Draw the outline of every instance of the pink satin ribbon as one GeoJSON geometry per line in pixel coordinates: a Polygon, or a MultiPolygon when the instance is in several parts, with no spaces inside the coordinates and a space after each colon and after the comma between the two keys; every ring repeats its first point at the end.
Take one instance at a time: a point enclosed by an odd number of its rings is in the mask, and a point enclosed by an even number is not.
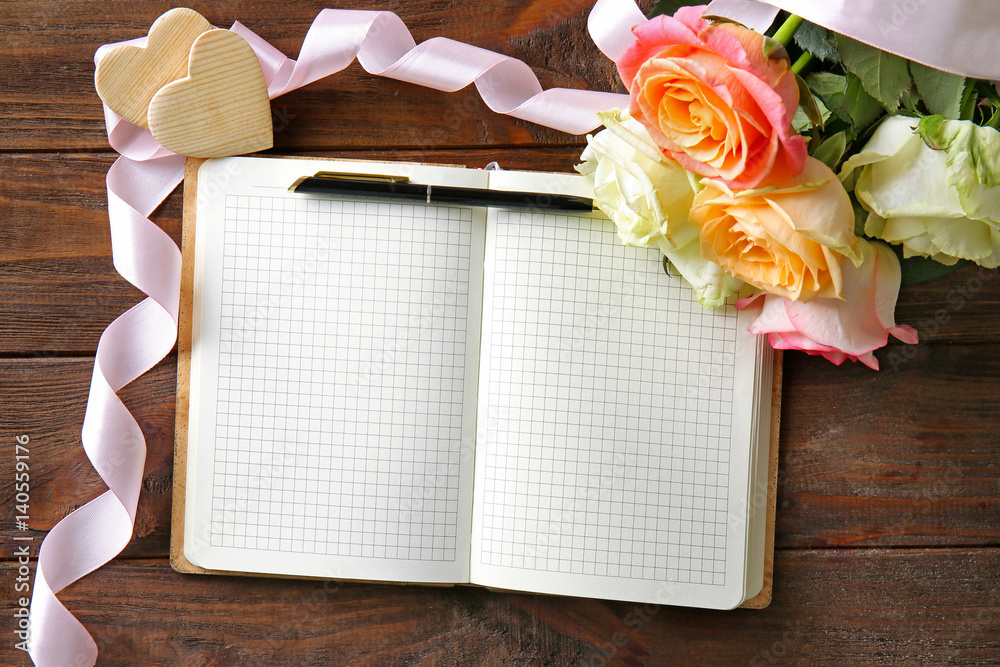
{"type": "MultiPolygon", "coordinates": [[[[110,146],[121,154],[107,174],[108,205],[114,265],[121,275],[149,296],[111,323],[99,340],[82,437],[86,454],[110,489],[63,519],[49,531],[39,551],[29,618],[29,655],[40,666],[94,665],[98,653],[96,644],[81,623],[55,597],[60,590],[114,558],[131,540],[146,453],[145,441],[139,426],[115,393],[154,366],[171,351],[176,340],[181,258],[177,245],[148,217],[182,180],[184,159],[159,145],[149,131],[126,122],[105,106],[104,110],[110,146]]],[[[400,18],[389,12],[346,11],[323,9],[309,29],[298,60],[292,60],[237,22],[232,28],[250,43],[260,61],[271,99],[347,67],[355,58],[371,73],[446,91],[458,90],[473,82],[491,110],[575,134],[586,132],[598,126],[597,111],[627,104],[627,95],[567,89],[543,90],[530,68],[521,61],[448,39],[434,38],[417,46],[400,18]]],[[[602,39],[624,44],[633,24],[621,24],[619,36],[609,24],[602,25],[602,39]]],[[[116,44],[102,46],[94,57],[97,62],[116,44]]],[[[630,0],[632,21],[643,20],[630,0]]],[[[145,45],[145,38],[127,42],[145,45]]]]}
{"type": "Polygon", "coordinates": [[[114,265],[122,276],[149,296],[108,325],[99,342],[82,434],[85,452],[110,489],[60,521],[46,536],[39,551],[29,619],[29,652],[36,665],[87,665],[95,662],[98,649],[88,632],[55,597],[56,592],[102,565],[119,553],[131,539],[145,460],[145,442],[141,429],[115,393],[154,366],[172,349],[176,336],[181,256],[178,247],[148,216],[179,183],[183,172],[183,156],[172,155],[140,162],[122,156],[111,166],[107,178],[114,265]]]}
{"type": "Polygon", "coordinates": [[[836,32],[934,68],[978,79],[1000,80],[1000,7],[992,0],[950,0],[943,2],[924,0],[888,0],[861,2],[853,0],[712,0],[706,13],[728,17],[761,32],[767,29],[782,9],[836,32]]]}
{"type": "Polygon", "coordinates": [[[268,85],[268,94],[272,99],[343,69],[355,60],[369,73],[451,93],[473,83],[490,110],[573,134],[582,134],[597,127],[596,112],[627,104],[627,95],[560,88],[543,90],[530,67],[522,61],[443,37],[433,38],[417,45],[401,19],[393,13],[326,9],[319,13],[308,31],[297,61],[290,60],[238,22],[231,28],[249,42],[261,62],[268,85]]]}

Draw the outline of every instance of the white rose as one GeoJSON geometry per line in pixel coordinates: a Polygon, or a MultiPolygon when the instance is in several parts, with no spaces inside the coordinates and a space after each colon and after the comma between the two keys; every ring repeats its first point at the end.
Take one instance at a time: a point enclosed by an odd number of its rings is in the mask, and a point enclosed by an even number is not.
{"type": "Polygon", "coordinates": [[[967,259],[989,268],[1000,266],[1000,188],[992,184],[990,160],[995,160],[1000,134],[990,128],[981,128],[967,121],[931,120],[931,128],[923,127],[925,136],[934,137],[940,150],[931,149],[915,129],[919,120],[894,115],[883,122],[863,150],[845,163],[841,175],[849,189],[852,184],[859,200],[869,213],[865,226],[865,234],[904,246],[904,257],[919,256],[928,257],[947,265],[953,265],[960,259],[967,259]]]}
{"type": "Polygon", "coordinates": [[[620,239],[627,245],[659,248],[677,270],[692,286],[699,301],[708,308],[717,307],[742,286],[742,282],[728,275],[717,265],[701,257],[698,229],[689,220],[688,216],[694,196],[698,189],[698,177],[665,158],[639,122],[616,110],[611,112],[599,114],[607,129],[588,137],[588,145],[581,157],[584,162],[575,168],[593,182],[595,203],[616,225],[620,239]]]}

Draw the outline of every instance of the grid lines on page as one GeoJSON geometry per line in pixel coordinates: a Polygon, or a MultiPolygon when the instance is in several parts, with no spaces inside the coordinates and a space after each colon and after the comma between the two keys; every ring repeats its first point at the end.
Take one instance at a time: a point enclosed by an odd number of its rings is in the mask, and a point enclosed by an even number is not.
{"type": "Polygon", "coordinates": [[[610,222],[571,215],[546,215],[543,222],[526,214],[502,211],[496,233],[492,328],[490,335],[489,406],[497,414],[486,437],[486,480],[481,559],[485,564],[557,572],[723,585],[725,576],[729,459],[736,329],[734,308],[707,311],[696,302],[685,282],[664,276],[658,251],[621,245],[610,222]]]}
{"type": "Polygon", "coordinates": [[[455,560],[470,261],[471,213],[468,209],[306,198],[228,195],[226,203],[211,544],[249,549],[393,559],[451,561],[455,560]]]}

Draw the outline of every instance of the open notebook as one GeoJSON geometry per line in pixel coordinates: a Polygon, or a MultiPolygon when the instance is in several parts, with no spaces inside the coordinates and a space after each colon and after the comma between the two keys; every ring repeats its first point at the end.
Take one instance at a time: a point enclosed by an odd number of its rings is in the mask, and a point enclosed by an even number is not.
{"type": "MultiPolygon", "coordinates": [[[[226,158],[204,162],[197,174],[188,414],[178,420],[178,451],[187,450],[180,478],[183,553],[174,560],[210,570],[400,582],[469,583],[503,589],[715,608],[733,608],[762,590],[772,395],[772,354],[764,339],[745,333],[754,312],[702,309],[683,280],[665,275],[658,251],[621,246],[613,225],[601,214],[448,206],[289,193],[290,183],[316,171],[394,174],[420,183],[590,196],[586,181],[577,175],[479,170],[425,165],[264,158],[226,158]]],[[[188,387],[185,355],[180,386],[188,387]]],[[[188,404],[179,387],[179,407],[188,404]]]]}

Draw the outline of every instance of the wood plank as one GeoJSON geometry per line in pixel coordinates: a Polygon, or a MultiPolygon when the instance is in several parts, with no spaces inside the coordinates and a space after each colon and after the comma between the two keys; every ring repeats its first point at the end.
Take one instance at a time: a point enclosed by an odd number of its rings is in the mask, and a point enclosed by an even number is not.
{"type": "MultiPolygon", "coordinates": [[[[1000,647],[1000,549],[968,550],[834,550],[777,552],[774,602],[767,609],[721,612],[550,596],[498,593],[476,588],[436,588],[188,575],[174,573],[164,561],[116,561],[71,587],[60,597],[95,637],[102,665],[134,664],[139,657],[148,664],[572,664],[576,665],[753,664],[986,664],[995,660],[1000,647]]],[[[4,642],[4,655],[12,664],[27,665],[26,657],[4,642]]],[[[4,580],[14,581],[16,564],[0,564],[4,580]]],[[[7,613],[3,622],[6,637],[13,637],[13,619],[7,613]]]]}
{"type": "MultiPolygon", "coordinates": [[[[15,501],[14,438],[22,434],[29,437],[30,508],[27,533],[17,530],[13,520],[7,521],[0,532],[0,553],[9,558],[20,543],[14,536],[32,536],[36,547],[56,522],[108,488],[91,465],[81,444],[81,433],[93,366],[93,359],[37,359],[0,360],[0,423],[4,424],[4,444],[12,455],[0,457],[0,499],[13,517],[15,501]]],[[[123,390],[120,396],[140,425],[147,442],[146,462],[132,541],[122,553],[126,556],[164,555],[168,553],[173,452],[174,399],[176,364],[168,360],[123,390]]]]}
{"type": "MultiPolygon", "coordinates": [[[[112,265],[105,176],[114,159],[112,155],[58,154],[0,155],[0,204],[14,224],[0,226],[0,323],[0,353],[34,353],[41,356],[62,353],[92,353],[105,326],[144,296],[120,277],[112,265]]],[[[159,218],[163,227],[179,239],[180,221],[179,201],[170,201],[159,218]]]]}
{"type": "MultiPolygon", "coordinates": [[[[763,611],[716,612],[482,591],[178,575],[166,565],[175,364],[171,358],[122,393],[147,435],[149,450],[134,540],[119,559],[73,586],[61,597],[95,635],[103,664],[403,664],[428,663],[484,664],[986,664],[1000,656],[1000,420],[995,383],[1000,374],[1000,335],[995,314],[1000,303],[1000,274],[968,267],[940,281],[902,290],[896,318],[919,328],[923,346],[892,346],[878,354],[884,370],[877,374],[858,366],[841,368],[798,354],[786,355],[777,563],[774,605],[763,611]]],[[[173,2],[0,2],[1,102],[7,119],[0,126],[0,200],[9,223],[0,226],[0,417],[10,449],[17,433],[30,435],[32,555],[56,520],[104,490],[78,442],[95,349],[103,326],[142,297],[112,269],[103,176],[115,156],[108,149],[99,101],[93,89],[93,53],[101,43],[140,36],[173,2]]],[[[493,114],[471,89],[448,95],[369,75],[353,64],[348,70],[272,102],[278,153],[337,151],[350,156],[481,165],[496,158],[509,168],[570,170],[583,139],[493,114]]],[[[488,6],[426,0],[343,0],[337,7],[396,10],[419,40],[442,35],[524,59],[548,86],[620,90],[613,68],[588,41],[584,22],[593,0],[498,0],[488,6]]],[[[193,7],[224,28],[237,18],[290,55],[296,55],[307,28],[326,0],[279,4],[259,0],[191,1],[193,7]]],[[[0,497],[11,519],[0,528],[0,578],[15,583],[13,456],[0,458],[0,497]]],[[[29,665],[26,653],[14,650],[14,617],[8,612],[0,664],[29,665]]],[[[180,197],[174,194],[155,218],[176,241],[180,234],[180,197]]]]}
{"type": "MultiPolygon", "coordinates": [[[[0,150],[48,150],[54,145],[70,149],[101,150],[107,146],[102,109],[93,84],[95,50],[102,44],[143,37],[154,20],[174,4],[166,2],[48,2],[4,3],[0,18],[0,32],[7,37],[0,44],[0,56],[7,65],[0,71],[0,104],[7,109],[5,123],[0,128],[0,150]]],[[[272,105],[279,149],[338,149],[348,147],[398,147],[582,143],[583,139],[490,112],[471,89],[453,95],[369,75],[356,64],[342,72],[278,99],[272,105]]],[[[410,29],[417,43],[439,35],[522,59],[534,69],[543,86],[624,91],[617,82],[615,68],[592,44],[585,27],[592,0],[495,0],[486,12],[479,4],[442,3],[435,0],[397,0],[378,4],[379,8],[396,12],[410,29]]],[[[237,19],[291,57],[296,57],[312,19],[330,3],[318,0],[277,5],[265,0],[214,2],[203,0],[186,3],[215,25],[228,28],[237,19]]],[[[339,9],[373,9],[368,0],[350,0],[336,4],[339,9]]],[[[639,3],[648,8],[652,0],[639,3]]]]}
{"type": "MultiPolygon", "coordinates": [[[[917,329],[921,342],[948,343],[1000,342],[1000,329],[997,325],[1000,320],[997,315],[1000,310],[1000,269],[987,269],[974,264],[968,264],[950,275],[921,284],[903,287],[900,292],[896,313],[896,322],[910,325],[917,329]]],[[[904,360],[908,352],[899,352],[904,360]]]]}
{"type": "MultiPolygon", "coordinates": [[[[0,226],[0,354],[92,354],[106,325],[143,296],[119,277],[112,264],[104,178],[114,158],[113,154],[0,154],[0,204],[16,224],[0,226]]],[[[1000,343],[995,314],[1000,307],[1000,272],[969,265],[939,280],[902,289],[896,320],[916,326],[924,343],[1000,343]]],[[[571,171],[580,153],[576,147],[538,149],[416,150],[339,152],[336,156],[363,159],[389,159],[483,166],[493,160],[510,169],[571,171]]],[[[180,192],[170,196],[154,218],[177,243],[180,239],[180,192]]],[[[904,360],[914,349],[904,347],[896,355],[904,360]]]]}
{"type": "Polygon", "coordinates": [[[997,380],[1000,376],[1000,349],[996,345],[894,347],[877,354],[884,369],[877,373],[859,365],[837,368],[824,360],[785,354],[776,544],[783,547],[969,544],[996,545],[1000,532],[1000,407],[996,400],[997,380]]]}
{"type": "MultiPolygon", "coordinates": [[[[786,354],[779,475],[776,543],[779,547],[868,546],[937,546],[996,545],[1000,534],[1000,407],[995,400],[996,378],[1000,376],[1000,345],[960,346],[926,346],[903,368],[875,373],[862,366],[836,368],[827,362],[797,354],[786,354]]],[[[11,436],[24,432],[32,438],[32,524],[39,539],[58,519],[104,490],[78,442],[93,363],[92,359],[0,359],[0,423],[7,423],[11,436]]],[[[134,542],[125,551],[131,556],[165,556],[168,542],[176,360],[172,357],[122,392],[125,402],[133,409],[148,439],[146,472],[134,542]]],[[[0,460],[0,502],[13,505],[13,458],[0,460]]],[[[12,545],[13,525],[0,526],[0,544],[12,545]]]]}
{"type": "MultiPolygon", "coordinates": [[[[115,158],[114,154],[0,154],[0,204],[14,225],[0,225],[0,356],[12,354],[93,354],[102,331],[112,320],[144,297],[119,276],[113,267],[107,211],[105,176],[115,158]]],[[[522,149],[368,151],[340,153],[338,157],[429,162],[483,167],[497,159],[505,168],[562,171],[571,171],[579,156],[578,148],[522,149]]],[[[154,220],[179,244],[181,227],[180,188],[154,215],[154,220]]]]}

